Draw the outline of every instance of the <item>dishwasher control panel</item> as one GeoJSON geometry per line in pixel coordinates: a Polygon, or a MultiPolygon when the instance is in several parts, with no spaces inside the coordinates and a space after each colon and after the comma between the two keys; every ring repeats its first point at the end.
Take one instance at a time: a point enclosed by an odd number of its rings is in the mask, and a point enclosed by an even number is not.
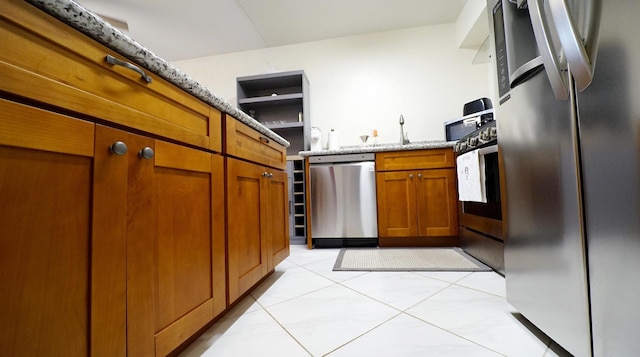
{"type": "Polygon", "coordinates": [[[356,154],[347,154],[333,155],[329,155],[309,156],[309,164],[320,163],[333,163],[352,162],[375,161],[375,153],[358,153],[356,154]]]}

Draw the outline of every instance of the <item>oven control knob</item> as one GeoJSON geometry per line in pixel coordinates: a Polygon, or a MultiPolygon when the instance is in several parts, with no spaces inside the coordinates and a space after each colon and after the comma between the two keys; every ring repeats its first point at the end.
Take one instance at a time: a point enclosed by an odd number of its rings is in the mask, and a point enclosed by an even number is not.
{"type": "Polygon", "coordinates": [[[467,143],[466,142],[463,142],[459,143],[459,150],[460,152],[465,151],[467,147],[467,143]]]}
{"type": "Polygon", "coordinates": [[[492,139],[497,139],[497,129],[496,127],[492,127],[490,128],[489,129],[489,138],[492,139]]]}
{"type": "Polygon", "coordinates": [[[467,143],[470,148],[477,146],[478,142],[478,138],[476,137],[470,137],[467,143]]]}
{"type": "Polygon", "coordinates": [[[490,137],[490,129],[487,128],[487,129],[481,131],[480,134],[480,139],[481,141],[485,142],[489,141],[490,137]]]}

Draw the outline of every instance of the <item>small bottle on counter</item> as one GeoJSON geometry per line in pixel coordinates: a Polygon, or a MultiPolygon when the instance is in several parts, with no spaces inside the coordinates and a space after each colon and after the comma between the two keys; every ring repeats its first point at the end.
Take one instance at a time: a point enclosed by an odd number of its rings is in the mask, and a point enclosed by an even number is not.
{"type": "Polygon", "coordinates": [[[373,129],[372,136],[373,136],[373,140],[372,144],[373,146],[377,146],[377,139],[378,133],[377,129],[373,129]]]}

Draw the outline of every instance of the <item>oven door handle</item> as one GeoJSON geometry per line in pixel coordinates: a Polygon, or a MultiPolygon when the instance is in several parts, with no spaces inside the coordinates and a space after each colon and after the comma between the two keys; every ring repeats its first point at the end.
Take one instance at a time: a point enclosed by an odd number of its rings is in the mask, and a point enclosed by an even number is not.
{"type": "Polygon", "coordinates": [[[478,149],[474,150],[477,151],[479,155],[484,155],[488,154],[495,153],[498,151],[498,145],[496,144],[497,145],[492,145],[478,149]]]}

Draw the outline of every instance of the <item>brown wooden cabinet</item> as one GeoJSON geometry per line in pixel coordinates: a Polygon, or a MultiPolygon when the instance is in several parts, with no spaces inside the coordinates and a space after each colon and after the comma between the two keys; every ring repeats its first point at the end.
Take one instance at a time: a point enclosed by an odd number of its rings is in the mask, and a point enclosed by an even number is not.
{"type": "Polygon", "coordinates": [[[6,355],[89,356],[164,356],[226,309],[224,210],[224,166],[221,151],[221,113],[156,76],[151,84],[145,84],[135,72],[111,66],[104,59],[109,50],[22,1],[5,1],[0,19],[0,33],[3,49],[0,53],[0,200],[4,211],[0,218],[0,284],[6,293],[0,294],[0,329],[9,333],[0,334],[0,348],[6,355]],[[137,154],[146,147],[148,160],[137,154]],[[121,143],[113,149],[122,156],[108,150],[116,141],[121,143]]]}
{"type": "MultiPolygon", "coordinates": [[[[93,249],[91,238],[94,124],[0,100],[0,198],[2,213],[0,217],[0,315],[0,349],[3,354],[14,356],[85,356],[92,345],[90,323],[94,314],[90,298],[92,281],[90,261],[93,249]]],[[[113,343],[118,345],[117,334],[108,325],[125,323],[117,306],[104,306],[104,310],[97,312],[95,328],[105,333],[102,342],[113,337],[113,343]],[[108,310],[119,317],[109,316],[108,310]]],[[[121,356],[124,346],[107,345],[108,349],[121,356]]],[[[117,251],[120,247],[115,241],[111,248],[117,251]]],[[[96,253],[108,255],[110,251],[96,253]]]]}
{"type": "Polygon", "coordinates": [[[266,275],[280,262],[289,255],[288,194],[286,172],[232,158],[227,158],[227,197],[228,261],[228,289],[229,303],[233,303],[266,275]]]}
{"type": "Polygon", "coordinates": [[[220,201],[211,199],[223,195],[223,160],[221,156],[114,129],[7,100],[0,100],[0,198],[5,208],[0,216],[0,242],[3,266],[0,272],[0,281],[5,291],[0,298],[1,327],[13,333],[0,335],[0,349],[11,355],[86,356],[144,356],[165,355],[225,309],[224,206],[220,201]],[[122,156],[108,150],[115,143],[119,144],[122,156]],[[144,159],[138,152],[146,148],[154,156],[144,159]]]}
{"type": "MultiPolygon", "coordinates": [[[[227,252],[225,230],[225,161],[222,144],[222,113],[152,73],[153,83],[142,81],[137,73],[105,62],[106,54],[122,57],[23,1],[5,0],[0,15],[0,173],[0,282],[0,352],[13,356],[165,356],[227,309],[227,252]]],[[[273,176],[262,180],[259,199],[246,204],[247,212],[259,204],[264,261],[267,273],[288,254],[287,200],[284,147],[246,130],[251,140],[227,141],[226,149],[235,146],[234,154],[265,162],[273,176]]],[[[245,267],[256,252],[242,251],[235,266],[245,267]]]]}
{"type": "Polygon", "coordinates": [[[458,224],[457,215],[456,179],[453,161],[453,153],[451,149],[426,150],[379,153],[376,156],[376,167],[379,246],[430,245],[452,245],[457,243],[458,224]]]}

